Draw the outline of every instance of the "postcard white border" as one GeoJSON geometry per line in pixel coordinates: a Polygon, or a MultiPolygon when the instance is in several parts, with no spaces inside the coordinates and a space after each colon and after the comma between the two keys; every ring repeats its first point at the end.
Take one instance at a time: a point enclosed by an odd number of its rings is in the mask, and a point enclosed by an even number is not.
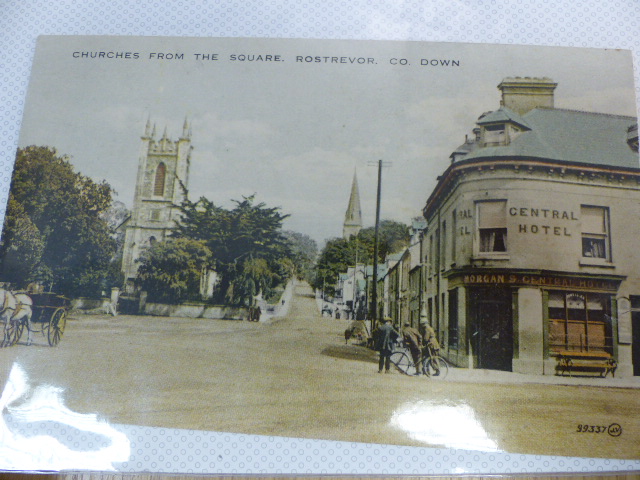
{"type": "MultiPolygon", "coordinates": [[[[23,2],[6,0],[0,22],[2,34],[0,41],[0,98],[4,107],[0,112],[0,205],[5,205],[36,37],[40,34],[85,35],[136,35],[321,38],[408,40],[569,46],[631,49],[634,55],[636,94],[640,99],[640,30],[637,18],[637,4],[632,0],[618,0],[610,2],[584,1],[578,9],[571,1],[539,2],[532,6],[527,2],[508,0],[497,5],[435,0],[428,2],[411,1],[374,6],[363,0],[352,2],[262,2],[253,0],[194,6],[183,0],[128,2],[123,0],[76,2],[72,0],[23,2]]],[[[356,474],[376,473],[401,474],[465,474],[540,472],[591,472],[640,470],[640,461],[535,456],[389,446],[252,436],[210,432],[179,431],[120,425],[115,427],[130,440],[131,456],[127,462],[114,464],[114,469],[123,472],[211,473],[356,474]],[[199,457],[176,446],[205,438],[212,449],[199,457]],[[373,469],[367,459],[378,455],[382,450],[388,461],[385,469],[373,469]],[[251,453],[241,458],[234,453],[238,444],[252,445],[251,453]],[[170,453],[168,463],[158,463],[160,443],[170,453]],[[281,454],[283,445],[291,452],[289,456],[281,454]]],[[[6,456],[8,445],[0,445],[0,458],[15,458],[16,462],[1,464],[0,469],[49,470],[43,459],[6,456]]],[[[45,429],[17,432],[27,435],[60,435],[45,429]]]]}

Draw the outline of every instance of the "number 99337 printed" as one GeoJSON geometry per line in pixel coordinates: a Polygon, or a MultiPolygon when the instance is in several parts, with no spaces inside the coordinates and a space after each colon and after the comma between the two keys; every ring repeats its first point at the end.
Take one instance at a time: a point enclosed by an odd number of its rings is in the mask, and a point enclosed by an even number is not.
{"type": "Polygon", "coordinates": [[[611,436],[616,437],[622,435],[622,428],[618,423],[613,423],[607,426],[602,425],[578,424],[576,432],[579,433],[607,433],[611,436]]]}

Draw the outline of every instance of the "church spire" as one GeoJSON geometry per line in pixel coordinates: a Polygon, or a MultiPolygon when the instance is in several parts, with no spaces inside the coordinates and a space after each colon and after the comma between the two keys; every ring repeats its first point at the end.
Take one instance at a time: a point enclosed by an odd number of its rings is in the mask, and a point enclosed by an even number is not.
{"type": "Polygon", "coordinates": [[[348,207],[347,207],[343,229],[343,238],[348,239],[350,236],[358,234],[362,227],[362,223],[360,201],[358,185],[356,172],[354,170],[354,173],[348,207]]]}
{"type": "Polygon", "coordinates": [[[182,138],[186,139],[190,138],[191,134],[191,129],[189,125],[187,117],[185,117],[183,128],[182,138]]]}
{"type": "Polygon", "coordinates": [[[146,138],[149,138],[151,134],[151,128],[150,117],[148,117],[145,128],[144,136],[142,137],[146,138]]]}

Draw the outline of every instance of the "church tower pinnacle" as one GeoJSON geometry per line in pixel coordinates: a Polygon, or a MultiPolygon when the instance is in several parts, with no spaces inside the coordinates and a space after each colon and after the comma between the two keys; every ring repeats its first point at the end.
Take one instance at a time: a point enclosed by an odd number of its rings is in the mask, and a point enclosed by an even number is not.
{"type": "Polygon", "coordinates": [[[349,201],[345,216],[345,220],[343,226],[343,238],[348,240],[350,236],[358,234],[362,227],[361,209],[359,192],[356,172],[354,170],[354,173],[349,201]]]}

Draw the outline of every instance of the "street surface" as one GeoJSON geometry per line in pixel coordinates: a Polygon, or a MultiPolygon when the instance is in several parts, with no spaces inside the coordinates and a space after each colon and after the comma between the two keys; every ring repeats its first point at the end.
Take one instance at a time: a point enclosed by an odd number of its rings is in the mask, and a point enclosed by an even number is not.
{"type": "Polygon", "coordinates": [[[287,318],[265,322],[188,319],[140,316],[72,315],[58,348],[51,348],[40,334],[34,334],[35,345],[27,347],[24,339],[16,346],[0,350],[4,385],[12,367],[18,364],[25,373],[32,393],[39,387],[59,387],[64,405],[73,412],[92,413],[111,423],[375,443],[504,451],[518,453],[640,459],[640,397],[638,389],[587,386],[498,383],[479,383],[481,378],[492,379],[492,373],[453,369],[445,381],[405,376],[398,373],[378,374],[376,354],[362,347],[345,344],[343,333],[349,321],[321,317],[310,287],[298,285],[287,318]],[[619,423],[623,433],[614,437],[608,426],[619,423]]]}

